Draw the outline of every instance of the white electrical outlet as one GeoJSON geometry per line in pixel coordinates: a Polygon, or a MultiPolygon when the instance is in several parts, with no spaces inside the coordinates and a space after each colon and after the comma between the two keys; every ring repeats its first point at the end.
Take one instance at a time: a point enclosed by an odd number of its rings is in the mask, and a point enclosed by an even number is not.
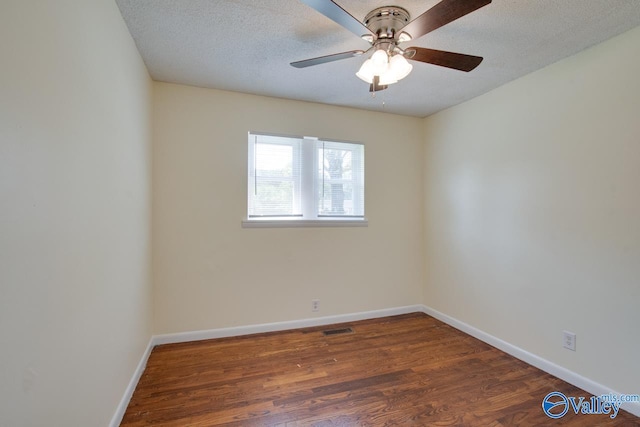
{"type": "Polygon", "coordinates": [[[312,299],[312,311],[314,312],[318,312],[320,308],[320,302],[318,299],[314,299],[313,301],[312,299]]]}
{"type": "Polygon", "coordinates": [[[563,347],[573,351],[576,351],[576,334],[568,331],[563,331],[563,347]]]}

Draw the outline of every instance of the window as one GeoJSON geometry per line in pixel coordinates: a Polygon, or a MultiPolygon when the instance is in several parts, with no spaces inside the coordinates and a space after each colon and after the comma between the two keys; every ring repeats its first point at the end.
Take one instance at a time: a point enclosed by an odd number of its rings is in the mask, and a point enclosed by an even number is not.
{"type": "Polygon", "coordinates": [[[322,140],[317,138],[281,136],[253,133],[249,133],[248,150],[248,214],[245,226],[253,226],[260,223],[270,226],[309,225],[366,225],[364,214],[364,144],[322,140]]]}

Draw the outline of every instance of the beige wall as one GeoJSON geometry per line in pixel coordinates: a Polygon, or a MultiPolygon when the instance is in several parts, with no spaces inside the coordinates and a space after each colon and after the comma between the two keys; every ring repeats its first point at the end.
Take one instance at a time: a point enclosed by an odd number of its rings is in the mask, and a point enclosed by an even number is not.
{"type": "Polygon", "coordinates": [[[85,1],[3,0],[0,5],[0,234],[0,426],[104,426],[109,423],[149,339],[152,319],[149,272],[150,158],[150,79],[113,0],[85,1]]]}
{"type": "Polygon", "coordinates": [[[422,299],[422,131],[420,119],[314,104],[160,83],[154,83],[154,111],[153,204],[155,333],[164,333],[257,324],[356,312],[415,304],[422,299]],[[247,131],[314,136],[364,142],[366,146],[366,215],[369,220],[368,228],[243,229],[240,222],[246,214],[247,131]],[[311,313],[311,301],[320,298],[321,310],[317,313],[311,313]]]}
{"type": "Polygon", "coordinates": [[[640,27],[604,43],[425,120],[425,216],[426,266],[425,304],[620,392],[637,393],[640,380],[638,361],[640,354],[640,119],[640,27]],[[564,329],[577,333],[577,352],[561,348],[561,334],[564,329]]]}

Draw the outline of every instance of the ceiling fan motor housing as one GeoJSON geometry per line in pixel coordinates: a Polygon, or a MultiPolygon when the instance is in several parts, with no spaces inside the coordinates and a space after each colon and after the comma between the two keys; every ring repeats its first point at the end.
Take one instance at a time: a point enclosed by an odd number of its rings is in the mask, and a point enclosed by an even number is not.
{"type": "Polygon", "coordinates": [[[375,34],[377,40],[384,39],[391,39],[396,41],[400,30],[410,22],[410,15],[408,11],[398,6],[385,6],[373,10],[367,14],[364,20],[364,24],[371,32],[375,34]]]}

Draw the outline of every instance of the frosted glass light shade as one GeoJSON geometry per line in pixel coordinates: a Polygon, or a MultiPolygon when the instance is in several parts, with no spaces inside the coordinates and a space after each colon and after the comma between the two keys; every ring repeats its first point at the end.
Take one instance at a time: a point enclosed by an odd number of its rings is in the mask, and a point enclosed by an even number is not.
{"type": "Polygon", "coordinates": [[[374,75],[373,66],[371,62],[371,59],[367,59],[362,65],[356,75],[358,77],[364,81],[370,84],[373,82],[374,75]]]}
{"type": "Polygon", "coordinates": [[[375,75],[381,76],[387,72],[389,68],[389,58],[387,53],[383,50],[376,50],[371,58],[371,63],[373,67],[374,76],[375,75]]]}
{"type": "Polygon", "coordinates": [[[356,75],[358,77],[367,83],[372,84],[375,76],[379,76],[379,85],[387,85],[395,83],[408,75],[412,71],[412,66],[401,54],[397,54],[390,58],[385,50],[377,50],[372,56],[363,63],[356,75]]]}
{"type": "Polygon", "coordinates": [[[387,72],[381,75],[380,76],[379,85],[387,85],[395,83],[397,83],[398,80],[393,73],[388,70],[387,72]]]}
{"type": "Polygon", "coordinates": [[[396,54],[391,58],[389,66],[391,72],[394,76],[397,81],[402,79],[406,77],[412,70],[412,65],[400,54],[396,54]]]}

